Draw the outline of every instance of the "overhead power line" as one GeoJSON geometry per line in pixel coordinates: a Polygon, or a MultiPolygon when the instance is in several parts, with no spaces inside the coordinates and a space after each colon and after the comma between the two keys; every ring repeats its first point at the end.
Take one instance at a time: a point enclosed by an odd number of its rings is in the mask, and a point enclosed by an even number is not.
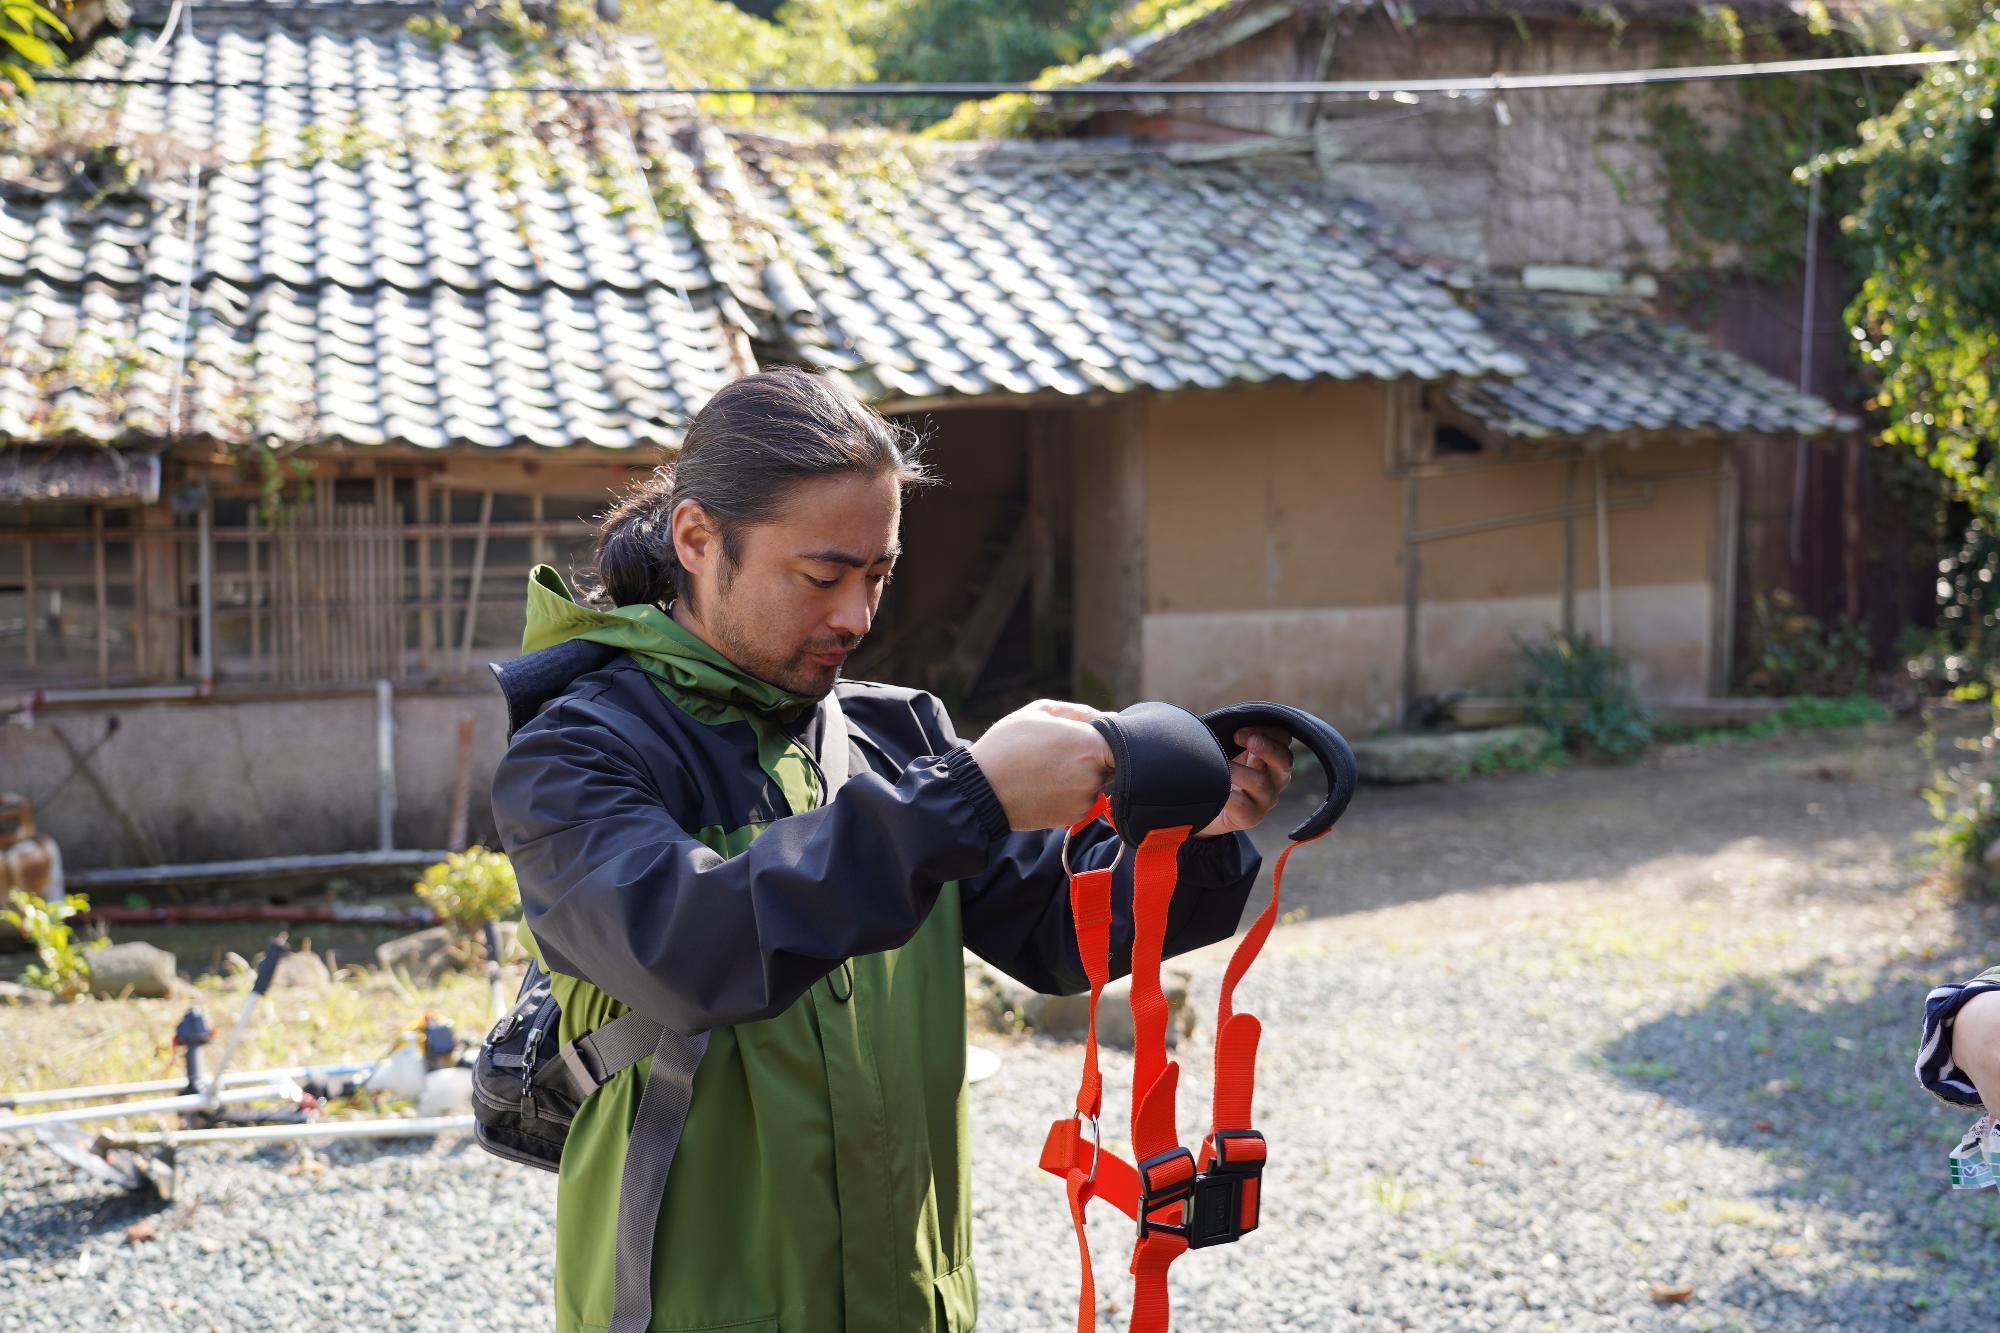
{"type": "Polygon", "coordinates": [[[1702,82],[1937,65],[1961,60],[1959,50],[1823,58],[1552,73],[1504,73],[1435,79],[1278,81],[1090,82],[1057,86],[989,82],[695,85],[452,84],[414,85],[396,81],[304,82],[199,78],[50,75],[37,79],[46,83],[179,88],[233,88],[302,92],[406,91],[410,92],[599,95],[757,96],[825,99],[982,98],[1010,94],[1049,99],[1122,98],[1195,98],[1414,97],[1428,94],[1475,95],[1499,92],[1599,88],[1670,83],[1702,82]]]}

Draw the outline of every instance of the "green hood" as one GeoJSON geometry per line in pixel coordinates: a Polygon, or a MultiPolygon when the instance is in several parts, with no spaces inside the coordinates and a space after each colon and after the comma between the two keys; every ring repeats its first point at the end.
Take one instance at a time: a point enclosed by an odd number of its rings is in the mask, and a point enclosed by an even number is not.
{"type": "Polygon", "coordinates": [[[788,692],[747,672],[653,604],[631,605],[601,610],[577,603],[557,569],[545,564],[536,566],[529,576],[523,652],[530,652],[577,638],[627,650],[651,673],[675,687],[678,693],[720,705],[705,721],[719,722],[747,715],[791,722],[818,701],[788,692]]]}

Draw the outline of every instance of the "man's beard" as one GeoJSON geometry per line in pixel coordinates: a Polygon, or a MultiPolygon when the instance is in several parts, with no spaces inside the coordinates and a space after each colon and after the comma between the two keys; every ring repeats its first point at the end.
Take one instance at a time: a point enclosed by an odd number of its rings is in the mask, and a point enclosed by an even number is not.
{"type": "Polygon", "coordinates": [[[853,652],[864,636],[854,635],[822,643],[809,643],[783,655],[769,652],[751,642],[734,615],[724,608],[717,607],[719,614],[710,618],[710,628],[725,655],[749,673],[792,694],[816,700],[831,692],[839,678],[839,669],[814,660],[807,654],[818,652],[853,652]]]}

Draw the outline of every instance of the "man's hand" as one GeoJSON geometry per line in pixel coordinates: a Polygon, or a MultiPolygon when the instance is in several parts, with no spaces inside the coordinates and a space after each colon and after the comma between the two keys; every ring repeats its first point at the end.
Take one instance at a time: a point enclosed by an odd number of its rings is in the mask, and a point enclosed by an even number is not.
{"type": "Polygon", "coordinates": [[[1042,700],[1020,709],[996,722],[971,748],[973,757],[996,794],[1014,831],[1028,831],[1068,826],[1084,817],[1110,779],[1115,761],[1108,744],[1090,724],[1100,713],[1082,704],[1042,700]]]}
{"type": "Polygon", "coordinates": [[[1952,1061],[1972,1082],[1988,1112],[2000,1114],[2000,991],[1986,991],[1965,1002],[1952,1017],[1952,1061]]]}
{"type": "Polygon", "coordinates": [[[1270,726],[1240,729],[1233,739],[1245,749],[1231,759],[1232,792],[1222,813],[1194,836],[1206,838],[1252,829],[1269,813],[1292,776],[1292,757],[1288,733],[1270,726]]]}

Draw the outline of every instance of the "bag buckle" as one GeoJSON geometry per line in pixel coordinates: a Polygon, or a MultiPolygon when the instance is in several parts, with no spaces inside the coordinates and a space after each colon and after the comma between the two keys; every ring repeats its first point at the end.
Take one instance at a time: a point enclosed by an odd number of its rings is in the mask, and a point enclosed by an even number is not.
{"type": "Polygon", "coordinates": [[[559,1048],[544,1067],[544,1071],[537,1079],[537,1083],[548,1083],[550,1074],[558,1070],[565,1076],[572,1090],[573,1099],[579,1104],[597,1090],[605,1080],[601,1067],[595,1067],[594,1051],[587,1048],[582,1037],[559,1048]]]}
{"type": "Polygon", "coordinates": [[[1146,1158],[1136,1165],[1141,1187],[1136,1213],[1140,1240],[1156,1232],[1183,1237],[1188,1237],[1188,1202],[1195,1194],[1199,1177],[1192,1154],[1186,1148],[1176,1147],[1146,1158]],[[1170,1207],[1181,1204],[1180,1222],[1167,1222],[1152,1217],[1153,1211],[1170,1207]]]}

